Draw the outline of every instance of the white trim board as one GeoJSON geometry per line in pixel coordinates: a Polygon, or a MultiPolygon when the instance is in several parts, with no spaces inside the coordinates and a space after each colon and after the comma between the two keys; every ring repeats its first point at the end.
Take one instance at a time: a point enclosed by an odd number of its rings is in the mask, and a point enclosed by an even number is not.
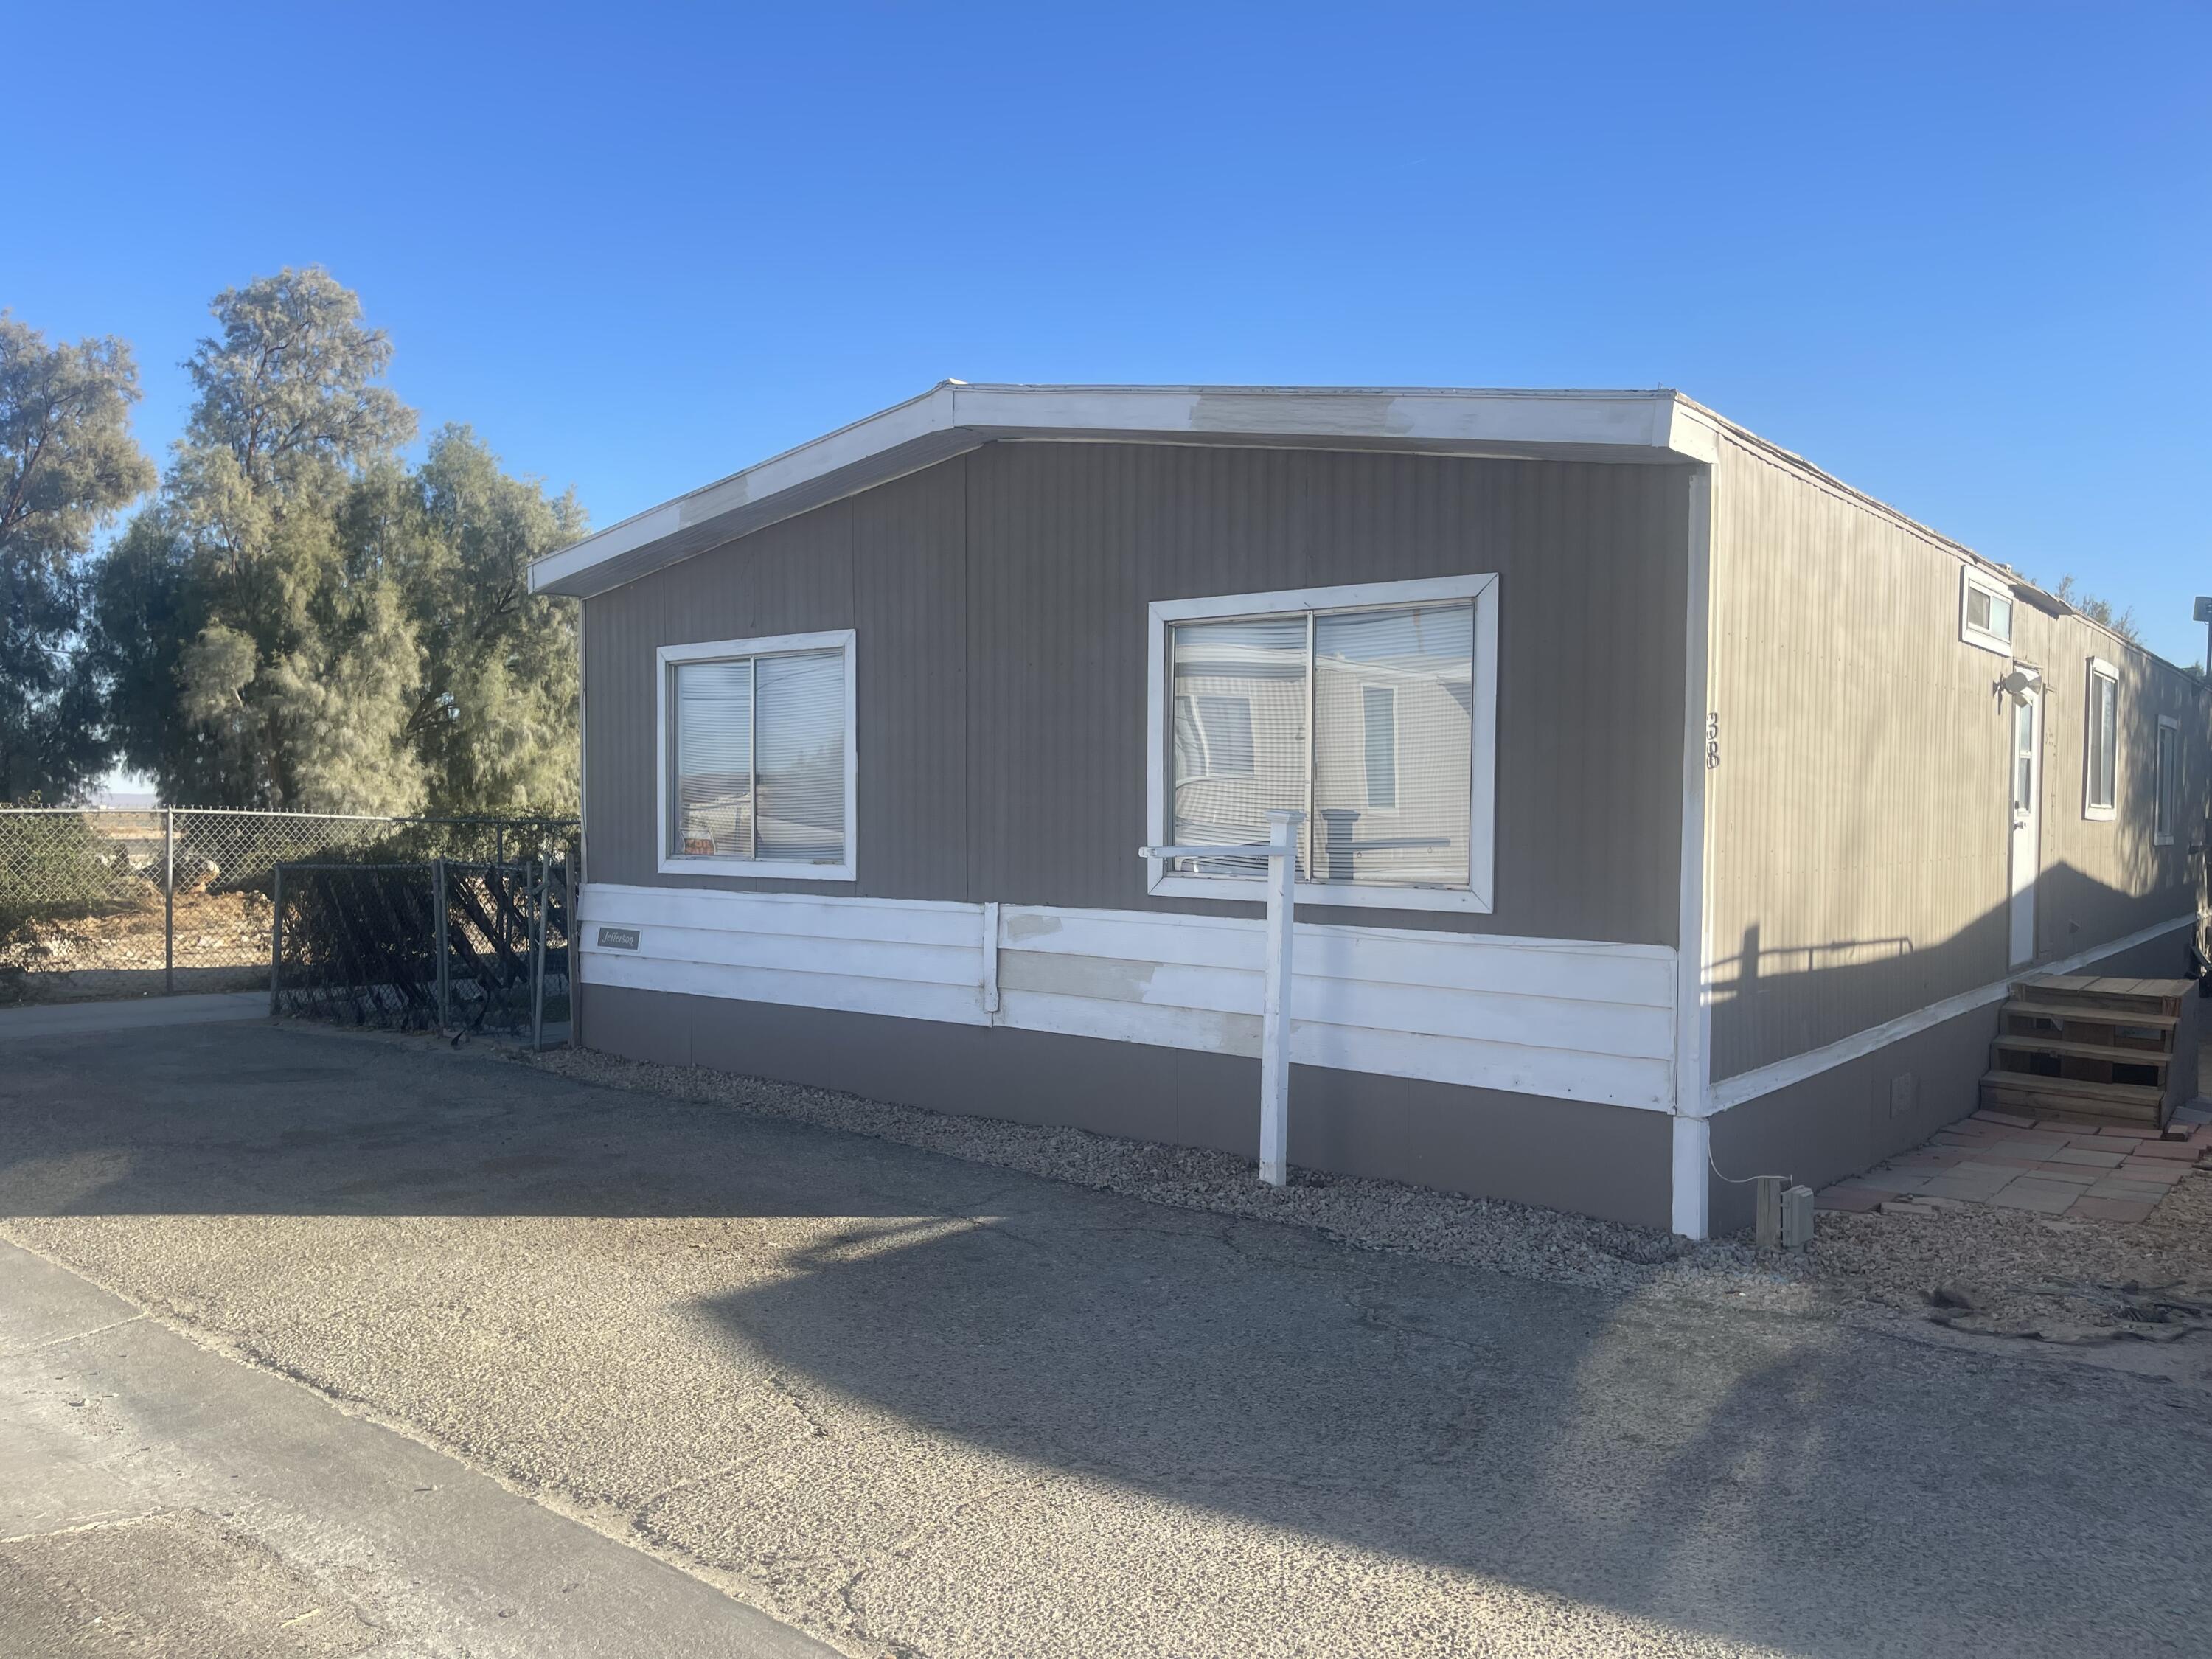
{"type": "Polygon", "coordinates": [[[1236,447],[1310,447],[1641,463],[1711,462],[1717,452],[1719,419],[1674,392],[1419,388],[972,385],[949,380],[926,392],[625,520],[532,564],[531,591],[587,598],[763,526],[1000,439],[1164,442],[1236,447]]]}
{"type": "Polygon", "coordinates": [[[1700,1240],[1710,1233],[1709,1139],[1700,1112],[1710,1083],[1711,1025],[1710,796],[1717,775],[1707,760],[1718,732],[1707,726],[1719,718],[1711,705],[1710,599],[1712,557],[1712,511],[1715,468],[1692,469],[1687,501],[1682,773],[1677,934],[1683,965],[1676,983],[1670,1220],[1674,1232],[1700,1240]]]}
{"type": "MultiPolygon", "coordinates": [[[[1462,887],[1299,882],[1294,890],[1297,902],[1352,908],[1484,913],[1492,912],[1495,856],[1498,577],[1493,573],[1337,586],[1152,602],[1148,607],[1146,685],[1146,821],[1151,845],[1172,845],[1177,837],[1169,819],[1170,732],[1168,644],[1174,623],[1217,619],[1309,615],[1412,605],[1474,603],[1470,723],[1469,881],[1462,887]]],[[[1146,860],[1147,891],[1158,896],[1219,899],[1258,904],[1265,899],[1261,878],[1167,873],[1160,859],[1146,860]]]]}
{"type": "MultiPolygon", "coordinates": [[[[1081,1036],[1243,1056],[1259,1053],[1265,923],[1248,917],[589,884],[581,901],[580,976],[586,983],[1081,1036]],[[614,949],[599,942],[609,926],[635,945],[614,949]]],[[[1300,923],[1292,993],[1292,1057],[1301,1064],[1664,1111],[1671,1108],[1675,958],[1670,947],[1300,923]]]]}
{"type": "Polygon", "coordinates": [[[2192,914],[2170,920],[2052,963],[2025,968],[2003,978],[1867,1029],[1827,1045],[1713,1083],[1706,1091],[1704,1115],[1710,1116],[1778,1091],[1870,1054],[1902,1039],[2004,1000],[2019,981],[2040,975],[2075,974],[2100,959],[2148,942],[2182,927],[2193,927],[2200,918],[2192,914]]]}

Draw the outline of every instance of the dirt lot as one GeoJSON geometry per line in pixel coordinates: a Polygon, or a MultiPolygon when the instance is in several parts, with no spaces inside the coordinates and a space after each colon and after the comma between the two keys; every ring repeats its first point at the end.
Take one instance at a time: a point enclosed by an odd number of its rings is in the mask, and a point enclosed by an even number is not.
{"type": "MultiPolygon", "coordinates": [[[[2195,1537],[2212,1458],[2205,1340],[2079,1349],[1969,1338],[1881,1310],[1819,1266],[1783,1273],[1722,1247],[1684,1257],[1559,1221],[1524,1251],[1503,1212],[1443,1216],[1417,1200],[1316,1187],[1270,1217],[1121,1194],[744,1107],[631,1092],[424,1044],[248,1025],[12,1044],[0,1078],[0,1231],[241,1364],[293,1378],[857,1655],[988,1656],[2204,1652],[2212,1579],[2195,1537]],[[1357,1248],[1348,1224],[1375,1203],[1400,1209],[1391,1249],[1357,1248]],[[1288,1206],[1334,1198],[1336,1222],[1288,1206]]],[[[1169,1165],[1166,1186],[1214,1177],[1169,1165]]]]}
{"type": "MultiPolygon", "coordinates": [[[[0,950],[0,1004],[81,1000],[161,994],[165,983],[165,914],[159,886],[147,885],[139,902],[108,915],[36,923],[0,950]]],[[[252,892],[210,893],[180,887],[175,896],[175,988],[180,993],[209,993],[248,988],[267,981],[271,907],[267,896],[252,892]]]]}

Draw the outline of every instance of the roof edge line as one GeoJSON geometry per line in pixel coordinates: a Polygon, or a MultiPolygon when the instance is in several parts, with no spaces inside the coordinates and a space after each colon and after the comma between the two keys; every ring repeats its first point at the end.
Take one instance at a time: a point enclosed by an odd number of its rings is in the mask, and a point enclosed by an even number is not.
{"type": "Polygon", "coordinates": [[[530,591],[585,596],[620,582],[593,584],[589,574],[692,528],[879,460],[896,470],[901,448],[958,430],[989,436],[1124,435],[1133,441],[1164,438],[1227,444],[1286,440],[1323,447],[1333,438],[1359,445],[1400,440],[1435,447],[1435,453],[1495,453],[1498,445],[1520,446],[1531,453],[1657,453],[1709,462],[1714,456],[1710,427],[1682,415],[1692,404],[1672,389],[1621,390],[992,385],[946,380],[926,392],[618,521],[531,564],[530,591]]]}

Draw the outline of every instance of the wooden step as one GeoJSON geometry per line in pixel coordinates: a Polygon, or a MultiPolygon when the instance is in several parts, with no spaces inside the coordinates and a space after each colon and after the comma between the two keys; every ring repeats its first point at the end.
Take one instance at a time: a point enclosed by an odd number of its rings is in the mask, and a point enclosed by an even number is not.
{"type": "Polygon", "coordinates": [[[2005,1033],[1995,1039],[1992,1047],[2007,1051],[2032,1053],[2164,1068],[2173,1058],[2167,1050],[2136,1048],[2075,1041],[2037,1034],[2005,1033]]]}
{"type": "Polygon", "coordinates": [[[2011,998],[2016,1002],[2066,1001],[2082,1006],[2111,1008],[2141,1008],[2143,1012],[2173,1012],[2175,1004],[2195,991],[2194,982],[2185,980],[2126,978],[2113,976],[2077,975],[2045,975],[2017,981],[2012,988],[2011,998]]]}
{"type": "Polygon", "coordinates": [[[2071,1115],[2155,1125],[2164,1122],[2165,1091],[2154,1085],[2094,1083],[1991,1070],[1980,1079],[1983,1106],[2039,1116],[2071,1115]]]}
{"type": "Polygon", "coordinates": [[[2179,1014],[2068,1002],[2030,1000],[2015,997],[2003,1005],[2005,1014],[2062,1021],[2071,1020],[2170,1030],[2179,1024],[2179,1014]]]}

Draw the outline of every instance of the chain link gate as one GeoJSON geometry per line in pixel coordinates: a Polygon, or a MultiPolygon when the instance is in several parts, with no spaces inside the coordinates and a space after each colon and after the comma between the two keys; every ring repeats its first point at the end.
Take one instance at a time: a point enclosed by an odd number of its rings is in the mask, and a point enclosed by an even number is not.
{"type": "Polygon", "coordinates": [[[275,867],[281,863],[399,864],[441,858],[501,867],[537,858],[574,833],[574,819],[395,818],[194,809],[0,808],[0,1002],[251,989],[267,982],[275,867]]]}
{"type": "Polygon", "coordinates": [[[577,863],[572,846],[557,855],[508,863],[471,863],[449,860],[374,865],[301,864],[278,866],[268,951],[270,1012],[386,1030],[526,1035],[533,1048],[565,1038],[573,1014],[571,921],[577,863]]]}

